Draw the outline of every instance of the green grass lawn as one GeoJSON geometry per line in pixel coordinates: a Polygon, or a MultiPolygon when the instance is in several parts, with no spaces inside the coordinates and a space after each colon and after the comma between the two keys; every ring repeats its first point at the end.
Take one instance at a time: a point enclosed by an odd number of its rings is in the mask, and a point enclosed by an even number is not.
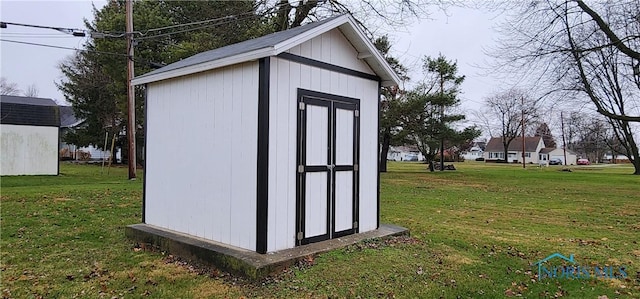
{"type": "Polygon", "coordinates": [[[97,166],[62,165],[60,177],[1,177],[1,289],[4,298],[135,298],[304,297],[491,298],[517,296],[532,298],[596,298],[605,294],[608,298],[640,298],[640,177],[631,175],[632,168],[628,166],[598,167],[574,167],[572,172],[561,172],[559,167],[542,168],[478,163],[458,163],[456,171],[429,173],[423,164],[398,162],[389,164],[389,172],[381,175],[381,221],[410,228],[411,237],[369,241],[322,255],[260,282],[250,282],[213,269],[185,263],[165,253],[138,248],[124,237],[124,226],[140,222],[142,181],[126,181],[127,168],[112,168],[109,174],[97,166]],[[626,279],[539,279],[535,262],[555,252],[575,256],[576,264],[588,267],[626,267],[626,279]]]}

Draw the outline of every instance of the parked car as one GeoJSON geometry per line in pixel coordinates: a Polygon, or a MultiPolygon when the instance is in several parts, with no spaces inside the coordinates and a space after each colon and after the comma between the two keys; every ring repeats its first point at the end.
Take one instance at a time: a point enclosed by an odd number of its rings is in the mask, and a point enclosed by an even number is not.
{"type": "Polygon", "coordinates": [[[416,154],[407,154],[405,157],[404,161],[418,161],[418,155],[416,154]]]}
{"type": "Polygon", "coordinates": [[[578,159],[577,161],[577,165],[590,165],[590,161],[587,159],[578,159]]]}
{"type": "Polygon", "coordinates": [[[549,165],[563,165],[563,161],[559,158],[553,158],[549,160],[549,165]]]}

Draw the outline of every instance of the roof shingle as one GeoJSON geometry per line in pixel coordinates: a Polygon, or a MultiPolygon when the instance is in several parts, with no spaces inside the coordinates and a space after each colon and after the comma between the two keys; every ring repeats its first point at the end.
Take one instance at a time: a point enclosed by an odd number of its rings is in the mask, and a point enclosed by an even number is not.
{"type": "MultiPolygon", "coordinates": [[[[490,152],[500,152],[504,151],[504,146],[502,142],[502,137],[495,137],[490,139],[486,146],[485,151],[490,152]]],[[[535,152],[540,141],[541,141],[542,137],[525,137],[525,152],[535,152]]],[[[509,144],[508,151],[522,151],[522,137],[517,137],[509,144]]]]}

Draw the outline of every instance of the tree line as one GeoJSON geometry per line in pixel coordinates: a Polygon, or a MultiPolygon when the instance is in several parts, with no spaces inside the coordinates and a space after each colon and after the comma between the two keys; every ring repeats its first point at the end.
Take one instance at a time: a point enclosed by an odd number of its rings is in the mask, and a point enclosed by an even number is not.
{"type": "MultiPolygon", "coordinates": [[[[640,156],[637,143],[640,112],[640,54],[640,24],[634,16],[640,9],[638,2],[632,0],[588,4],[579,0],[550,0],[498,4],[509,16],[502,27],[503,40],[491,53],[496,61],[495,69],[509,77],[518,77],[519,82],[530,82],[528,86],[514,88],[505,83],[503,90],[485,99],[482,116],[492,115],[490,126],[464,126],[465,115],[460,112],[460,87],[465,77],[458,73],[456,61],[443,56],[423,58],[422,67],[425,79],[413,88],[391,87],[382,89],[380,127],[380,170],[386,171],[386,156],[391,145],[410,144],[417,146],[433,171],[433,162],[448,149],[465,149],[480,133],[479,127],[492,135],[505,137],[505,147],[522,129],[518,123],[525,123],[530,134],[538,134],[553,142],[547,122],[550,108],[562,103],[589,105],[599,114],[603,129],[594,129],[598,140],[607,140],[593,147],[604,148],[603,144],[629,157],[635,167],[635,173],[640,175],[640,156]]],[[[428,15],[427,9],[442,8],[456,2],[419,0],[367,1],[297,1],[289,0],[267,1],[134,1],[135,49],[136,76],[197,53],[294,27],[335,14],[351,13],[394,69],[408,83],[410,79],[407,68],[391,55],[392,44],[386,36],[377,31],[380,23],[397,26],[428,15]]],[[[98,144],[105,131],[123,137],[116,141],[121,148],[126,146],[123,133],[126,122],[126,46],[124,38],[124,1],[111,0],[101,9],[94,8],[93,20],[84,20],[88,31],[102,33],[102,38],[90,38],[82,50],[60,63],[59,67],[65,78],[57,83],[79,118],[86,119],[83,125],[65,137],[77,145],[98,144]]],[[[574,130],[563,135],[571,135],[566,142],[567,147],[587,149],[587,134],[574,130]]],[[[144,110],[143,88],[136,87],[137,132],[143,132],[144,110]]],[[[143,144],[144,134],[139,134],[137,144],[143,144]]],[[[567,120],[571,122],[579,117],[569,114],[567,120]]]]}
{"type": "MultiPolygon", "coordinates": [[[[154,1],[140,0],[135,2],[133,11],[136,76],[198,53],[298,26],[306,22],[317,20],[333,15],[347,13],[352,14],[372,40],[376,34],[370,25],[384,23],[394,26],[404,24],[409,20],[421,17],[428,7],[438,6],[442,3],[431,4],[428,0],[394,0],[384,3],[376,1],[290,1],[286,0],[268,1],[263,0],[241,1],[154,1]]],[[[68,102],[72,104],[76,116],[84,121],[82,125],[68,132],[64,137],[67,142],[82,146],[91,144],[99,145],[106,131],[110,136],[117,135],[116,146],[123,148],[123,153],[127,153],[124,133],[127,121],[126,57],[125,26],[125,2],[121,0],[112,0],[99,9],[94,6],[92,20],[84,20],[87,30],[94,33],[83,46],[83,50],[77,52],[58,64],[64,78],[56,83],[68,102]]],[[[143,87],[136,87],[136,103],[137,145],[143,145],[144,106],[143,87]]],[[[138,146],[138,156],[142,157],[142,148],[138,146]]],[[[125,154],[123,161],[128,160],[125,154]]]]}

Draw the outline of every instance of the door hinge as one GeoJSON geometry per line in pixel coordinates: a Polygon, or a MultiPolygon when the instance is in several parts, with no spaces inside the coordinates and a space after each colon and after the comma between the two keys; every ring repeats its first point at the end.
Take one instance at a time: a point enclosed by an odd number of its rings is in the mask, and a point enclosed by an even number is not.
{"type": "Polygon", "coordinates": [[[358,164],[354,164],[353,168],[354,166],[354,171],[358,171],[359,169],[359,165],[358,164]]]}
{"type": "Polygon", "coordinates": [[[305,110],[305,103],[303,102],[299,102],[299,110],[305,110]]]}
{"type": "Polygon", "coordinates": [[[356,221],[357,222],[353,222],[353,228],[358,228],[358,222],[356,221]]]}
{"type": "Polygon", "coordinates": [[[359,117],[359,110],[354,110],[354,115],[355,117],[359,117]]]}
{"type": "Polygon", "coordinates": [[[298,232],[296,237],[298,241],[299,240],[302,240],[303,238],[303,232],[298,232]]]}
{"type": "Polygon", "coordinates": [[[304,171],[304,165],[298,165],[298,173],[303,173],[304,171]]]}

